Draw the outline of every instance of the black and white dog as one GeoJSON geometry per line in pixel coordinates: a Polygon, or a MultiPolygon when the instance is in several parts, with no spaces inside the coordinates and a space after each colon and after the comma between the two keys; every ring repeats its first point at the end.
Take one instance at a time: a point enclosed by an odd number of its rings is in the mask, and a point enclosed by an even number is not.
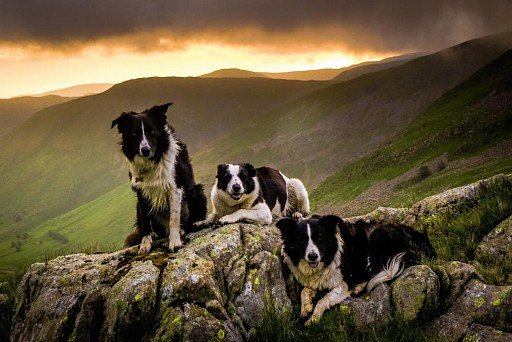
{"type": "Polygon", "coordinates": [[[211,199],[213,211],[205,221],[196,223],[197,226],[207,226],[215,223],[224,224],[239,222],[271,224],[273,219],[288,216],[298,218],[309,215],[309,202],[307,190],[299,179],[288,178],[280,171],[267,167],[254,168],[251,164],[223,164],[218,166],[216,182],[211,191],[211,199]]]}
{"type": "Polygon", "coordinates": [[[318,321],[327,309],[338,304],[351,295],[356,285],[365,284],[368,292],[381,283],[395,279],[405,268],[420,263],[421,256],[435,257],[435,252],[426,234],[415,231],[413,228],[401,225],[378,225],[369,230],[360,224],[352,225],[333,215],[315,216],[308,219],[296,220],[287,217],[280,220],[275,225],[280,229],[283,241],[282,252],[283,260],[294,276],[303,287],[301,295],[301,316],[306,317],[313,312],[306,324],[318,321]],[[314,307],[313,299],[317,291],[329,291],[314,307]]]}
{"type": "Polygon", "coordinates": [[[149,252],[152,244],[152,232],[159,238],[169,237],[169,249],[173,251],[181,246],[180,226],[186,231],[192,228],[192,223],[206,219],[206,198],[201,184],[196,184],[186,145],[181,142],[175,137],[173,128],[167,124],[166,112],[171,103],[159,106],[155,106],[140,113],[131,112],[123,113],[112,122],[111,128],[117,127],[119,132],[122,136],[121,146],[127,161],[132,188],[137,193],[137,221],[136,230],[126,238],[126,245],[131,246],[140,244],[139,254],[149,252]]]}

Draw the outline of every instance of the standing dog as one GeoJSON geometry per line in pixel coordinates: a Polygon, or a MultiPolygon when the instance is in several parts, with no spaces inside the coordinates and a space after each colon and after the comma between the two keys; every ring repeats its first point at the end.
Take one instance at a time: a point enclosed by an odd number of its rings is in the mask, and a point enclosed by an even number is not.
{"type": "Polygon", "coordinates": [[[140,243],[139,254],[149,252],[152,244],[152,232],[159,238],[169,237],[169,249],[173,251],[182,245],[180,237],[180,225],[186,230],[191,228],[193,223],[206,218],[206,198],[201,184],[196,184],[186,145],[181,142],[175,137],[173,128],[167,124],[166,112],[171,103],[159,106],[155,106],[140,113],[131,112],[122,114],[112,122],[111,128],[117,127],[119,132],[122,136],[121,146],[127,162],[132,189],[137,193],[137,229],[126,238],[126,245],[132,246],[140,243]]]}
{"type": "Polygon", "coordinates": [[[216,181],[211,193],[211,198],[213,209],[213,213],[209,215],[207,220],[195,224],[199,226],[206,226],[215,223],[225,224],[240,222],[271,224],[273,217],[277,218],[287,216],[298,218],[309,215],[309,203],[308,194],[302,182],[298,179],[289,179],[280,171],[267,167],[254,168],[251,164],[223,164],[218,166],[216,181]]]}
{"type": "Polygon", "coordinates": [[[299,283],[304,287],[301,294],[301,316],[305,317],[313,312],[306,324],[318,321],[326,310],[348,298],[355,286],[366,282],[368,292],[381,283],[394,279],[407,267],[419,263],[422,255],[433,257],[435,253],[426,234],[420,233],[407,226],[380,225],[375,228],[368,234],[364,227],[350,225],[337,216],[328,215],[326,216],[316,216],[299,221],[288,218],[282,219],[275,224],[280,229],[283,241],[282,252],[283,260],[299,283]],[[328,290],[329,292],[314,307],[313,299],[317,291],[328,290]]]}

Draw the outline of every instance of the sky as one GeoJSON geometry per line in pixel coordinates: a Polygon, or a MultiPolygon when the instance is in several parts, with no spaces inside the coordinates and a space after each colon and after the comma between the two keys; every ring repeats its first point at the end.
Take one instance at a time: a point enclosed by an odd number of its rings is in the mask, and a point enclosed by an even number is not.
{"type": "Polygon", "coordinates": [[[368,60],[376,60],[400,54],[421,51],[436,51],[476,37],[512,30],[512,0],[425,0],[373,0],[176,0],[0,0],[0,98],[39,93],[78,84],[95,83],[116,83],[133,78],[155,76],[195,76],[223,68],[239,68],[248,70],[273,72],[327,68],[338,68],[368,60]]]}

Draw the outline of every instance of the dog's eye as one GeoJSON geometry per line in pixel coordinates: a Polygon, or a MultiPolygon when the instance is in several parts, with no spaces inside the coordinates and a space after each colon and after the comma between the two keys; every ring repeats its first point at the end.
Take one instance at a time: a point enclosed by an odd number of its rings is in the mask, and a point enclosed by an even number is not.
{"type": "Polygon", "coordinates": [[[150,134],[154,135],[155,133],[156,135],[156,130],[154,129],[153,128],[150,132],[150,134]]]}

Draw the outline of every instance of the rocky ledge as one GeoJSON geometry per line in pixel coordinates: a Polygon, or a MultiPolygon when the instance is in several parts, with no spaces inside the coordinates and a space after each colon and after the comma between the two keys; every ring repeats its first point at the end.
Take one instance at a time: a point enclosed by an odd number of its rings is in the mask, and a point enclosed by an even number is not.
{"type": "MultiPolygon", "coordinates": [[[[273,226],[259,226],[244,224],[235,224],[197,233],[183,249],[173,254],[165,253],[163,242],[147,255],[137,256],[137,248],[130,248],[112,253],[94,254],[77,254],[58,257],[45,263],[33,264],[23,278],[17,291],[15,312],[11,341],[168,341],[172,340],[201,341],[223,340],[242,341],[250,339],[256,330],[266,309],[273,307],[279,313],[291,313],[297,308],[300,288],[283,267],[280,256],[281,241],[278,230],[273,226]]],[[[369,295],[347,299],[338,309],[352,314],[357,325],[362,327],[385,321],[398,313],[407,320],[431,320],[431,330],[449,340],[512,340],[512,285],[486,285],[473,265],[450,260],[431,268],[425,265],[411,267],[390,285],[380,285],[369,295]]],[[[438,214],[463,201],[476,202],[495,187],[510,185],[512,177],[501,175],[427,198],[408,209],[380,208],[367,215],[350,218],[353,222],[362,221],[369,225],[381,222],[417,224],[422,217],[438,214]]],[[[486,236],[478,248],[479,253],[495,254],[499,259],[512,256],[511,236],[512,218],[509,217],[486,236]]]]}

